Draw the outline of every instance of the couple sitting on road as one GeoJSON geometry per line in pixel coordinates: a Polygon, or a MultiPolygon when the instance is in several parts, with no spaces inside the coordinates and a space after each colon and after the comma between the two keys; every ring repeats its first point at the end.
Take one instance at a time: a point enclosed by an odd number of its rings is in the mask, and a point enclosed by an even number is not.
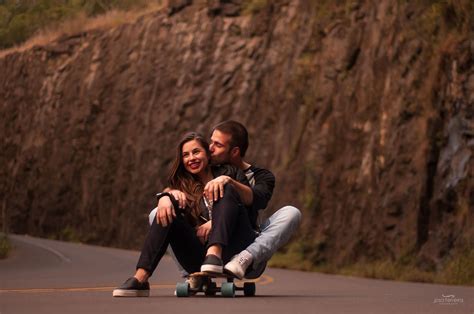
{"type": "MultiPolygon", "coordinates": [[[[276,251],[287,242],[300,223],[301,213],[297,208],[290,206],[282,207],[261,224],[257,224],[258,211],[266,207],[272,195],[275,182],[273,174],[269,171],[250,164],[243,160],[248,146],[248,133],[243,125],[235,121],[225,121],[214,127],[209,144],[202,136],[196,133],[188,133],[178,145],[177,154],[168,179],[168,188],[162,193],[158,193],[158,206],[151,214],[153,219],[137,264],[135,275],[113,291],[113,296],[149,296],[149,278],[170,245],[179,266],[189,274],[194,272],[229,273],[240,279],[244,278],[256,278],[264,271],[266,263],[276,251]]],[[[191,287],[198,284],[189,278],[191,287]]]]}

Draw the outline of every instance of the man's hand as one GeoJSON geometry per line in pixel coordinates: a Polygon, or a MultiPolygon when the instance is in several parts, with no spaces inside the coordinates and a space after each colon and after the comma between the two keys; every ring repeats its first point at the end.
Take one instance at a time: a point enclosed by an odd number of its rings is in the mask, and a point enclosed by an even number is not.
{"type": "Polygon", "coordinates": [[[229,176],[224,176],[224,175],[216,178],[212,180],[207,183],[204,189],[204,194],[209,200],[216,201],[224,196],[224,186],[232,180],[229,176]]]}
{"type": "Polygon", "coordinates": [[[165,227],[169,224],[171,224],[175,217],[176,217],[176,213],[170,198],[169,196],[164,196],[159,199],[157,207],[157,213],[156,215],[157,223],[165,227]]]}
{"type": "Polygon", "coordinates": [[[179,190],[168,190],[167,192],[171,194],[175,198],[178,203],[180,208],[184,209],[186,206],[186,199],[187,201],[186,195],[185,193],[179,190]]]}
{"type": "Polygon", "coordinates": [[[211,220],[207,222],[196,228],[197,233],[196,231],[198,237],[202,244],[206,244],[204,243],[208,240],[209,234],[212,226],[212,222],[211,220]]]}

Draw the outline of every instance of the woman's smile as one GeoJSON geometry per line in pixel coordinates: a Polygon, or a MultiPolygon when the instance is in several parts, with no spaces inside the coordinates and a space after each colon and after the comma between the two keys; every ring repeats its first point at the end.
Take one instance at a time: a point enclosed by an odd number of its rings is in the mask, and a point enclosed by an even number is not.
{"type": "Polygon", "coordinates": [[[199,169],[199,168],[201,164],[201,162],[199,161],[192,161],[188,163],[189,168],[191,168],[193,170],[199,169]]]}
{"type": "Polygon", "coordinates": [[[209,160],[205,150],[198,141],[194,140],[187,142],[183,145],[182,150],[182,154],[183,164],[186,170],[187,171],[193,174],[199,174],[208,166],[209,160]]]}

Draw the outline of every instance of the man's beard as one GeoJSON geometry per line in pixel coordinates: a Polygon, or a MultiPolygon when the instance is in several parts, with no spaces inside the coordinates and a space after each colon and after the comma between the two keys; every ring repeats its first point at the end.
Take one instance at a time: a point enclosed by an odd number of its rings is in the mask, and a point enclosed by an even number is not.
{"type": "Polygon", "coordinates": [[[217,159],[216,158],[211,156],[211,157],[210,161],[211,165],[217,165],[226,164],[230,163],[230,154],[226,153],[228,154],[223,155],[221,158],[217,159]]]}

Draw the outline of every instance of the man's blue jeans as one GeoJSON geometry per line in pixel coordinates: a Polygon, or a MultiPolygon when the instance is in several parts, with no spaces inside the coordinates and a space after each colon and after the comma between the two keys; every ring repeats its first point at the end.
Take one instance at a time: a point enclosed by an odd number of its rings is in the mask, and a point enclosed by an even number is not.
{"type": "MultiPolygon", "coordinates": [[[[285,245],[293,234],[298,228],[301,221],[301,212],[296,207],[290,206],[285,206],[274,213],[260,224],[260,233],[253,243],[249,245],[246,249],[253,257],[253,270],[257,271],[262,269],[266,263],[278,249],[285,245]]],[[[150,226],[156,217],[157,207],[150,212],[149,217],[150,226]]],[[[168,251],[175,260],[183,276],[187,275],[175,258],[171,248],[168,248],[168,251]]]]}

